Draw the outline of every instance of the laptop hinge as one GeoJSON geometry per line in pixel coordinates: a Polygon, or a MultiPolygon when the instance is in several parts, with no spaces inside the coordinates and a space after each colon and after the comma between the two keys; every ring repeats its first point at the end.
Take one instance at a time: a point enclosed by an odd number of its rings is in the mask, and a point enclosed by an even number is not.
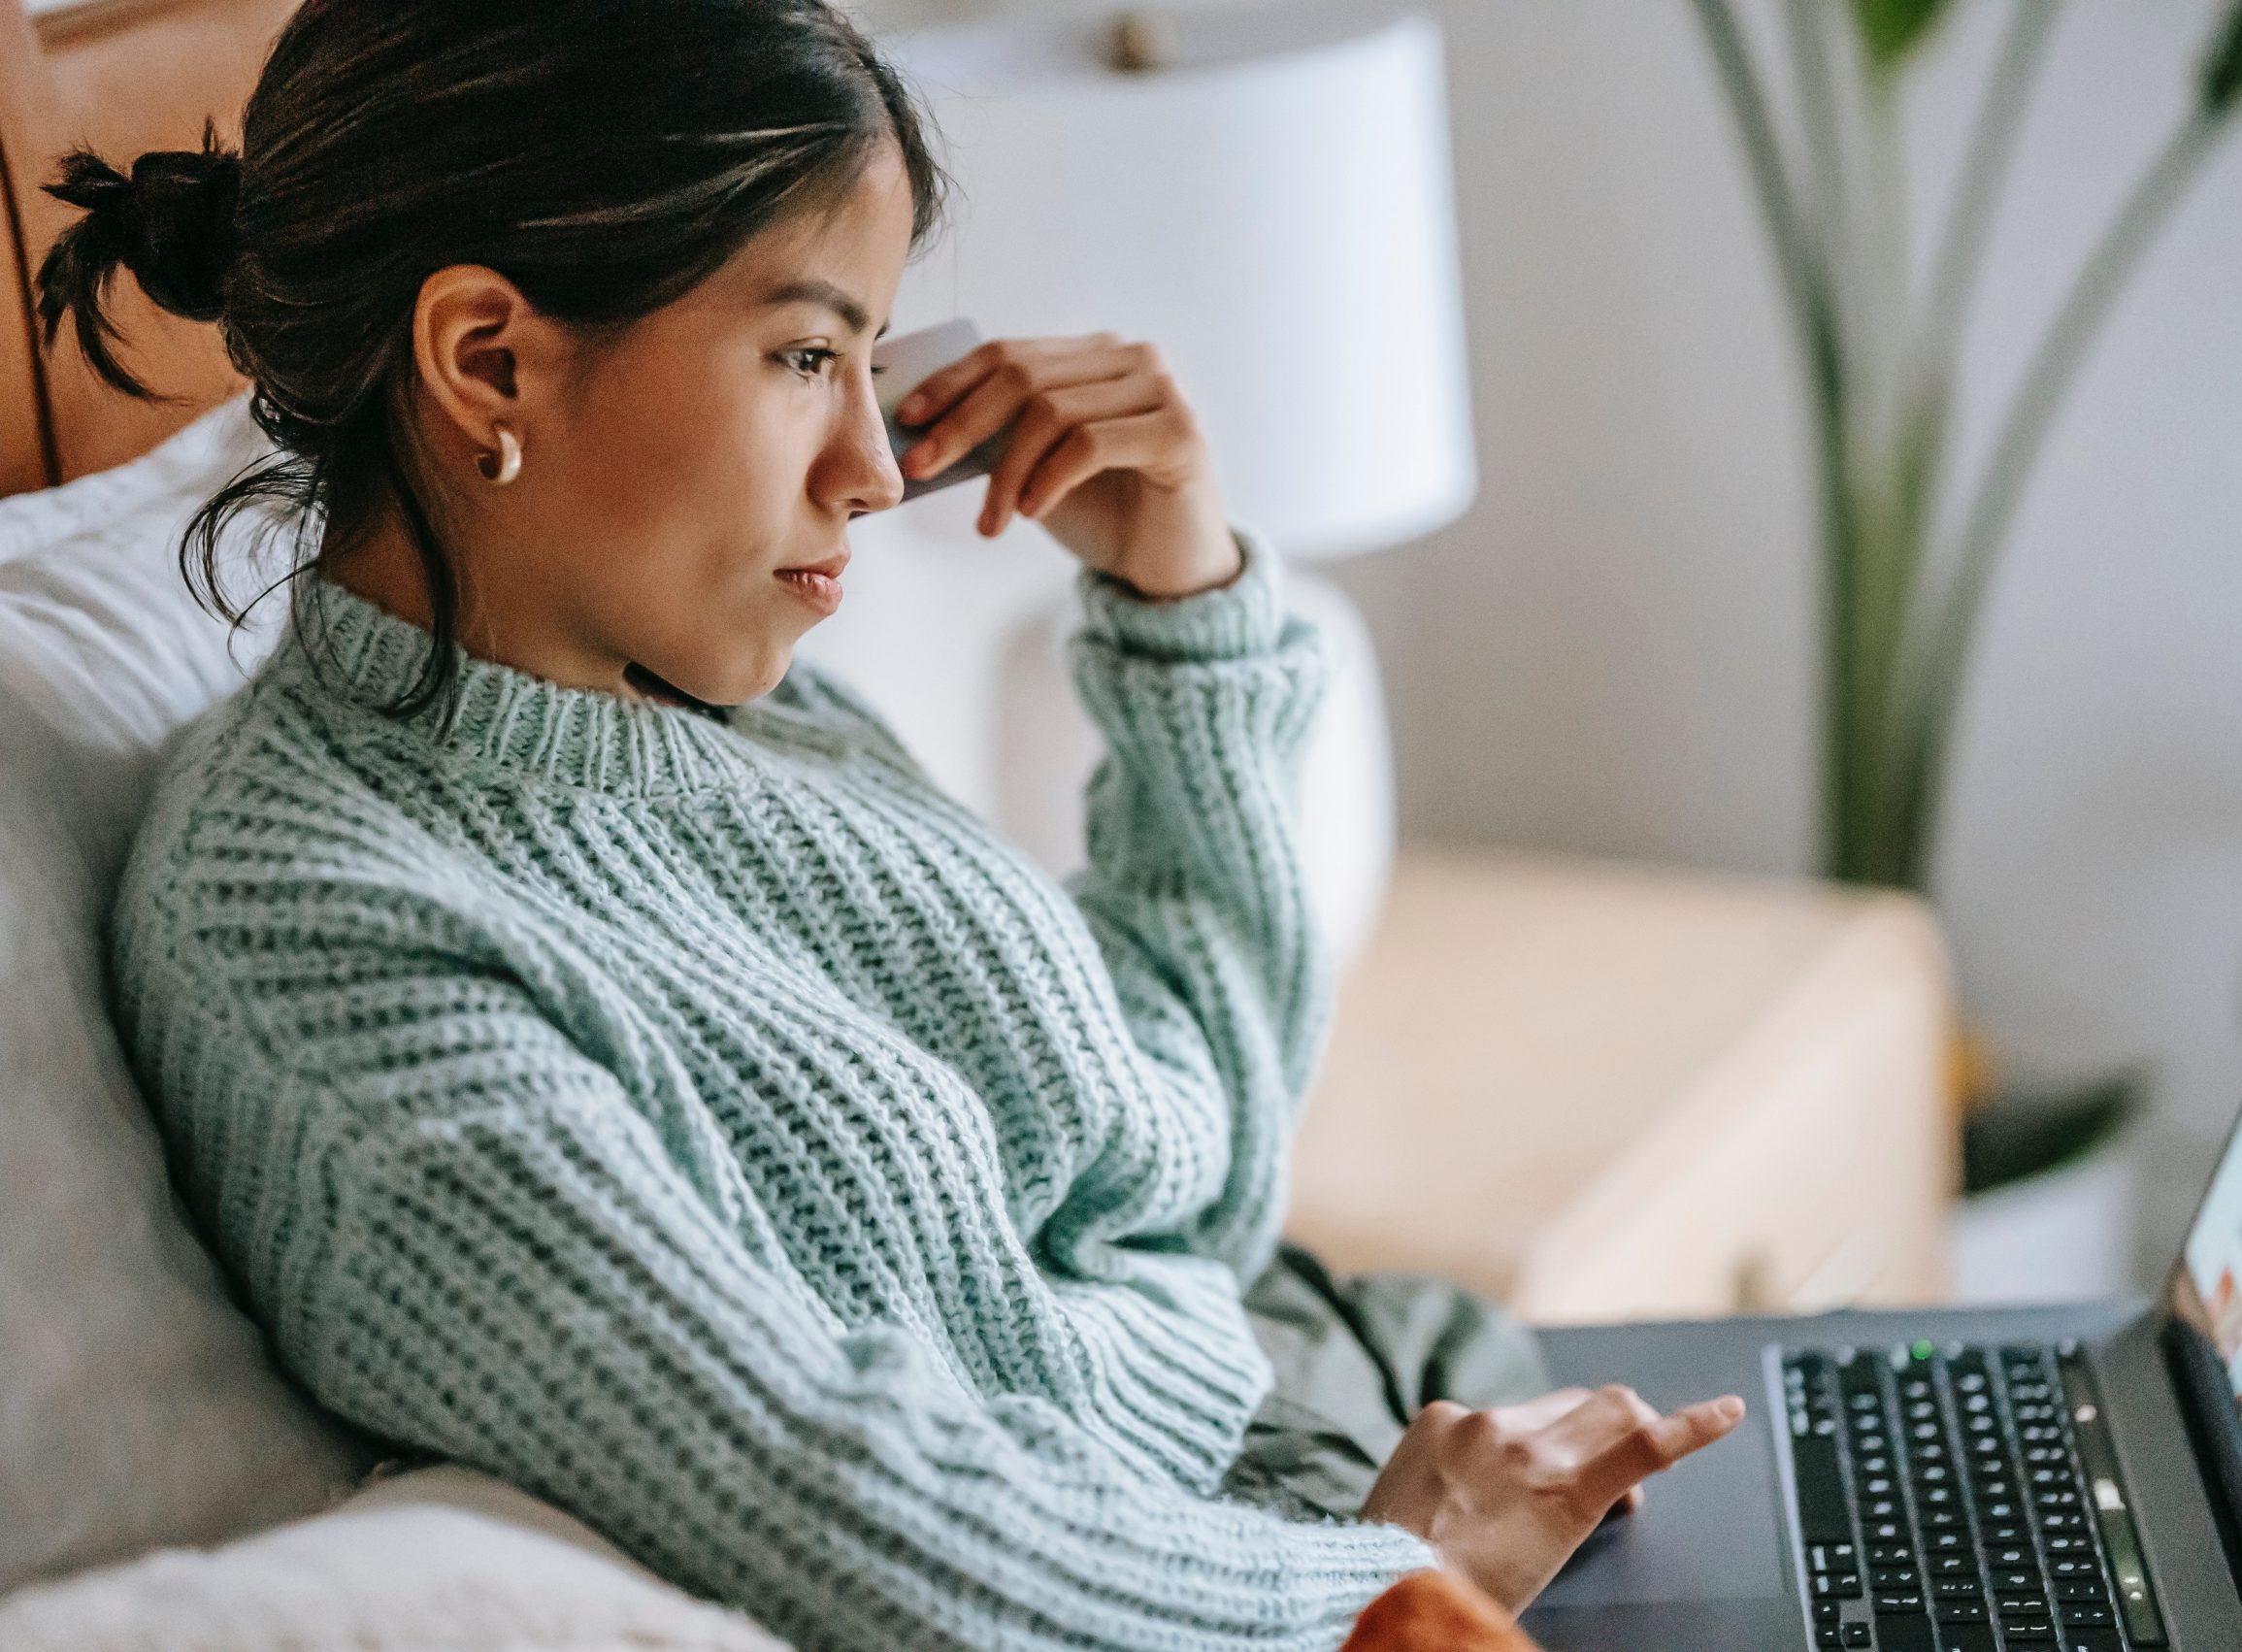
{"type": "Polygon", "coordinates": [[[2218,1525],[2230,1574],[2238,1590],[2242,1592],[2242,1410],[2217,1347],[2203,1332],[2175,1313],[2166,1318],[2160,1336],[2181,1408],[2218,1525]]]}

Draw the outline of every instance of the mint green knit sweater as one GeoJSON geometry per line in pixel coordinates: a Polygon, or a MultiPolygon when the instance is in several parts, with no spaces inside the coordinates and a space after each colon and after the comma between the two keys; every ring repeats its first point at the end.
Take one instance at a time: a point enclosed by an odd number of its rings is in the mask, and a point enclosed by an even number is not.
{"type": "Polygon", "coordinates": [[[1279,563],[1244,529],[1247,569],[1230,587],[1155,605],[1086,570],[1072,673],[1109,751],[1089,791],[1089,868],[1062,888],[932,784],[873,711],[808,664],[726,718],[572,688],[465,656],[458,723],[394,722],[369,709],[418,674],[427,634],[327,581],[304,588],[326,621],[328,663],[288,640],[249,685],[198,723],[167,768],[124,876],[111,933],[116,1010],[188,1197],[290,1368],[322,1403],[374,1432],[476,1465],[561,1504],[682,1586],[743,1608],[802,1648],[1333,1648],[1368,1600],[1434,1552],[1396,1526],[1292,1522],[1216,1492],[1271,1376],[1238,1299],[1276,1244],[1295,1110],[1321,1045],[1329,996],[1295,847],[1294,776],[1323,678],[1315,631],[1282,607],[1279,563]]]}

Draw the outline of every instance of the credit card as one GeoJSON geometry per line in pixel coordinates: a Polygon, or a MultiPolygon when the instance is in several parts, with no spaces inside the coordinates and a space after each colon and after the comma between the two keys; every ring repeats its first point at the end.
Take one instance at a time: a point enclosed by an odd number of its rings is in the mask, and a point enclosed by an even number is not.
{"type": "MultiPolygon", "coordinates": [[[[973,321],[961,316],[913,332],[881,340],[874,346],[873,363],[883,368],[877,395],[892,451],[898,460],[926,434],[929,425],[902,426],[893,411],[925,379],[970,352],[982,339],[973,321]]],[[[1007,424],[932,477],[916,478],[906,472],[904,501],[992,472],[1008,444],[1012,426],[1007,424]]]]}

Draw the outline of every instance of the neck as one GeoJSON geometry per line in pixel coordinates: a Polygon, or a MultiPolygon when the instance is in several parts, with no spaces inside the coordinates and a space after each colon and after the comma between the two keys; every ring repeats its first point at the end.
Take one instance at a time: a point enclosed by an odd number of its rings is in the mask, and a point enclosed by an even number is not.
{"type": "MultiPolygon", "coordinates": [[[[469,576],[466,566],[455,556],[453,566],[459,593],[455,641],[469,653],[571,687],[597,689],[633,701],[649,701],[703,710],[710,708],[632,661],[586,657],[581,650],[512,646],[510,641],[539,628],[500,622],[494,604],[469,576]]],[[[373,526],[346,544],[324,543],[320,554],[321,572],[336,584],[425,631],[435,630],[434,605],[418,552],[397,512],[389,508],[373,526]]]]}

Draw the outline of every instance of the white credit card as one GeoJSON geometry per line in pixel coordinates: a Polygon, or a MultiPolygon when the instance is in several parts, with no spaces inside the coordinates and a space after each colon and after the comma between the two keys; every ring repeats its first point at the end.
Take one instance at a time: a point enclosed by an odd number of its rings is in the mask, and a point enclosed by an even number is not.
{"type": "MultiPolygon", "coordinates": [[[[882,367],[877,395],[892,451],[898,460],[925,435],[927,425],[901,426],[893,411],[923,380],[973,350],[982,340],[973,321],[961,316],[919,330],[876,342],[873,353],[873,364],[882,367]]],[[[906,473],[905,501],[992,472],[1009,441],[1009,423],[932,477],[914,478],[906,473]]]]}

